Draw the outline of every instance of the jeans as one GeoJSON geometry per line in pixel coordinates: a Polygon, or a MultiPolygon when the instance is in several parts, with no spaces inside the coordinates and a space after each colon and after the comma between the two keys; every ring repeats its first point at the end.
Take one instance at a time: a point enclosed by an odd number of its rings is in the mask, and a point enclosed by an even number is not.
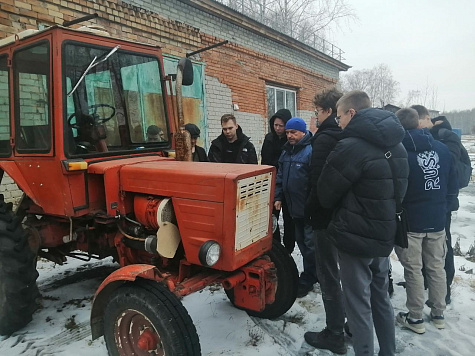
{"type": "Polygon", "coordinates": [[[352,336],[354,350],[356,356],[374,354],[374,341],[373,324],[380,346],[379,356],[393,356],[395,352],[395,330],[394,313],[388,292],[389,257],[367,258],[356,257],[339,251],[340,276],[342,284],[345,308],[349,326],[352,336]]]}
{"type": "Polygon", "coordinates": [[[301,252],[303,259],[303,271],[300,276],[299,283],[308,286],[312,285],[318,281],[317,276],[316,270],[315,255],[315,251],[313,233],[312,227],[306,223],[304,218],[294,218],[295,232],[295,238],[298,246],[301,252]]]}
{"type": "Polygon", "coordinates": [[[431,313],[436,316],[443,315],[446,305],[445,301],[447,282],[444,267],[446,251],[445,234],[445,230],[439,232],[421,233],[408,232],[408,249],[403,249],[396,246],[395,251],[404,269],[404,275],[406,283],[406,291],[407,297],[406,306],[409,311],[409,317],[416,319],[422,319],[422,314],[424,306],[424,281],[421,269],[424,261],[425,270],[429,292],[429,297],[428,301],[431,306],[431,313]]]}
{"type": "Polygon", "coordinates": [[[343,333],[345,320],[345,315],[343,301],[343,296],[340,281],[340,276],[338,264],[338,252],[335,246],[328,240],[326,230],[314,230],[316,265],[317,276],[320,286],[326,317],[326,327],[335,334],[343,333]]]}

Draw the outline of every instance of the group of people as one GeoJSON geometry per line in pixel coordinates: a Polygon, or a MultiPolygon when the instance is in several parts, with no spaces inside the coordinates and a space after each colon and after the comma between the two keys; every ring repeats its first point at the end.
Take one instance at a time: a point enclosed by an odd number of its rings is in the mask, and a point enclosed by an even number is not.
{"type": "MultiPolygon", "coordinates": [[[[343,94],[334,88],[319,93],[314,97],[317,131],[313,136],[302,118],[293,117],[288,109],[278,110],[270,119],[270,132],[266,135],[261,151],[261,163],[276,166],[277,174],[274,201],[274,214],[279,217],[281,209],[284,222],[283,244],[290,254],[297,243],[303,259],[303,270],[300,274],[297,297],[304,297],[319,283],[326,316],[326,327],[322,330],[305,332],[304,339],[312,346],[345,355],[347,348],[344,332],[351,336],[355,355],[372,355],[374,351],[374,330],[379,342],[379,355],[395,355],[395,319],[400,326],[420,334],[425,332],[424,305],[430,308],[429,320],[438,330],[445,327],[444,311],[451,298],[450,286],[455,273],[450,231],[451,213],[458,209],[458,181],[456,163],[460,158],[461,146],[460,138],[453,132],[447,119],[442,116],[431,120],[428,110],[419,104],[394,113],[373,107],[368,95],[361,90],[343,94]],[[390,254],[394,249],[403,267],[407,298],[407,312],[401,312],[395,317],[389,294],[390,254]],[[396,199],[400,199],[408,220],[407,249],[395,245],[397,210],[396,199]],[[424,288],[428,289],[428,300],[424,296],[424,288]]],[[[208,155],[201,154],[199,160],[228,163],[257,163],[256,149],[231,115],[221,117],[222,134],[212,142],[208,155]]],[[[186,124],[195,143],[200,131],[194,124],[186,124]]],[[[281,233],[277,229],[273,237],[281,241],[281,233]]]]}
{"type": "Polygon", "coordinates": [[[303,258],[303,271],[300,277],[298,297],[304,295],[313,288],[312,282],[319,281],[326,317],[326,326],[322,331],[305,333],[304,338],[312,346],[345,355],[347,348],[344,335],[345,330],[352,338],[353,347],[356,355],[374,354],[374,330],[379,342],[379,355],[395,355],[395,318],[388,291],[390,266],[389,254],[394,249],[404,269],[408,311],[399,313],[396,317],[397,324],[420,334],[426,332],[423,314],[424,304],[430,308],[429,320],[438,329],[445,328],[444,310],[451,301],[450,286],[455,275],[450,230],[451,212],[458,209],[458,181],[456,165],[460,158],[461,142],[445,117],[430,118],[428,110],[420,105],[402,109],[395,113],[372,107],[369,97],[364,91],[353,91],[343,95],[334,88],[315,95],[314,102],[318,129],[313,137],[306,129],[305,122],[298,118],[291,118],[285,123],[286,142],[279,157],[275,201],[275,209],[280,208],[282,199],[286,200],[294,220],[295,236],[303,258]],[[408,248],[393,246],[396,230],[396,199],[400,199],[408,221],[408,248]],[[424,299],[424,288],[428,289],[428,300],[424,299]]]}

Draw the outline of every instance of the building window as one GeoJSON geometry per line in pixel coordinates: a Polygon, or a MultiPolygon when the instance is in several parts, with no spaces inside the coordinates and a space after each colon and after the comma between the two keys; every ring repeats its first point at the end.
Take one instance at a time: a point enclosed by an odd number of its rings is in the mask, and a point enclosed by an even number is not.
{"type": "Polygon", "coordinates": [[[294,118],[296,111],[296,91],[272,86],[266,86],[267,104],[267,113],[269,118],[277,111],[284,108],[289,110],[294,118]]]}

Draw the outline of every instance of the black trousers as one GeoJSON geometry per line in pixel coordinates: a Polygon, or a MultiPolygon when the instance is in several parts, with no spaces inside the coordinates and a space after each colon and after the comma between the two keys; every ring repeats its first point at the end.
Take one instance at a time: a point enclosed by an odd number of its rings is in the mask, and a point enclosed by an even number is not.
{"type": "MultiPolygon", "coordinates": [[[[284,230],[283,239],[283,244],[286,249],[291,253],[292,253],[295,247],[295,228],[293,220],[289,212],[287,203],[284,197],[282,200],[282,210],[284,230]]],[[[277,225],[277,228],[272,237],[281,243],[281,237],[279,225],[277,225]]],[[[280,211],[274,210],[273,213],[277,218],[277,220],[279,219],[280,211]]]]}

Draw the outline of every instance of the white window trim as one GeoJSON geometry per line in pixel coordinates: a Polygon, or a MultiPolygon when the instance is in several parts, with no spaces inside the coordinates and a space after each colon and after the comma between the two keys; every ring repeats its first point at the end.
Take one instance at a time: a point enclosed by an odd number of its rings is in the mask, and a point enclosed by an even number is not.
{"type": "MultiPolygon", "coordinates": [[[[297,91],[293,89],[271,85],[266,84],[266,101],[267,99],[267,88],[275,89],[274,90],[274,98],[276,98],[276,89],[284,91],[285,94],[284,99],[284,108],[287,108],[287,92],[295,93],[294,94],[294,105],[295,111],[294,115],[297,115],[297,110],[298,112],[297,105],[297,91]]],[[[268,113],[268,115],[271,115],[277,111],[277,100],[274,100],[274,109],[273,113],[268,113]]]]}

